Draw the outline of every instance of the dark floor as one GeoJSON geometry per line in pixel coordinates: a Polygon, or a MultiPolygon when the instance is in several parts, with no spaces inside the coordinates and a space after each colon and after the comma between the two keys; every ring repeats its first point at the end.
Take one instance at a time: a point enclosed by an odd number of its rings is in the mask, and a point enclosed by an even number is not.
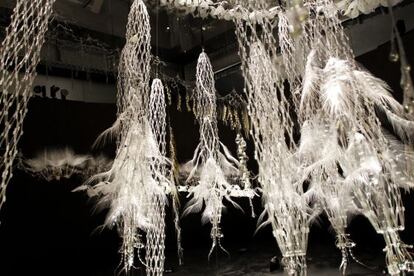
{"type": "MultiPolygon", "coordinates": [[[[270,259],[274,256],[272,248],[260,247],[262,248],[250,248],[252,249],[241,248],[237,251],[233,251],[230,258],[221,253],[217,256],[213,253],[210,262],[207,259],[208,251],[195,251],[187,252],[185,256],[185,264],[180,267],[166,265],[166,269],[173,271],[165,275],[178,275],[182,276],[205,275],[207,276],[212,275],[235,276],[244,275],[285,275],[281,269],[270,272],[270,259]]],[[[342,275],[338,268],[341,261],[339,253],[333,251],[329,248],[324,247],[322,248],[314,248],[308,257],[308,275],[328,276],[335,275],[342,275]]],[[[371,268],[366,268],[356,263],[351,261],[346,272],[348,276],[355,276],[384,275],[383,259],[380,252],[373,255],[366,252],[358,256],[359,260],[371,268]]],[[[145,275],[137,271],[129,275],[145,275]]]]}
{"type": "MultiPolygon", "coordinates": [[[[15,175],[15,183],[9,186],[7,203],[0,214],[0,276],[48,276],[103,276],[122,275],[117,268],[120,258],[118,252],[121,241],[115,229],[111,230],[100,228],[106,216],[105,212],[98,213],[94,211],[95,203],[82,194],[70,192],[78,185],[76,179],[49,183],[40,181],[36,182],[28,174],[15,175]]],[[[175,248],[176,239],[171,214],[167,212],[166,268],[174,271],[165,275],[195,276],[202,275],[283,275],[282,271],[270,272],[270,261],[273,256],[281,257],[269,226],[255,234],[257,220],[229,207],[223,215],[222,226],[224,236],[223,245],[231,254],[230,259],[222,252],[213,253],[209,263],[208,256],[210,244],[210,225],[202,225],[200,215],[190,215],[181,219],[184,254],[184,266],[178,267],[175,248]]],[[[382,237],[378,235],[363,216],[357,216],[352,219],[347,230],[357,245],[354,251],[356,258],[373,268],[370,270],[354,262],[350,263],[347,276],[365,275],[382,275],[385,266],[382,248],[385,246],[382,237]]],[[[341,275],[339,268],[341,261],[341,254],[335,247],[335,237],[326,218],[322,217],[313,223],[309,235],[308,258],[308,275],[341,275]]],[[[406,208],[406,230],[401,233],[402,240],[409,244],[414,244],[413,236],[414,224],[414,196],[403,194],[406,208]]],[[[246,211],[249,207],[248,200],[237,201],[246,211]]],[[[261,212],[259,198],[255,202],[257,214],[261,212]]],[[[132,276],[143,275],[142,270],[130,272],[132,276]]]]}

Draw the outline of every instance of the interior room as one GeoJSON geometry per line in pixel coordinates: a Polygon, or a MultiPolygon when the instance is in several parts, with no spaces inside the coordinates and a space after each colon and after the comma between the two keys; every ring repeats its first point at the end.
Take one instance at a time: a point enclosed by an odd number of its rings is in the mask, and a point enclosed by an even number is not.
{"type": "Polygon", "coordinates": [[[408,0],[0,0],[0,275],[69,275],[73,276],[146,275],[208,276],[269,275],[313,276],[414,275],[414,156],[414,93],[412,69],[414,58],[414,1],[408,0]]]}

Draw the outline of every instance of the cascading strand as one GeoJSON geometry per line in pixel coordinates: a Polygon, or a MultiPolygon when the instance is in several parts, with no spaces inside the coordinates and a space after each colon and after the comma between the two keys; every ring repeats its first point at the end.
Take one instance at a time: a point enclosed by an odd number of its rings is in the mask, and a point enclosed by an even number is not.
{"type": "MultiPolygon", "coordinates": [[[[156,156],[159,156],[163,159],[158,159],[154,158],[150,163],[154,178],[157,183],[167,194],[176,187],[171,186],[171,181],[167,167],[168,163],[166,159],[161,157],[166,157],[166,109],[164,89],[161,80],[156,78],[152,81],[149,105],[149,121],[159,152],[156,156]]],[[[150,208],[149,219],[152,226],[148,231],[146,237],[146,253],[147,275],[163,275],[164,270],[165,252],[164,254],[165,244],[165,214],[166,202],[164,194],[153,194],[150,199],[150,208]]]]}
{"type": "MultiPolygon", "coordinates": [[[[409,130],[411,126],[400,105],[391,97],[383,84],[369,74],[360,70],[356,64],[338,15],[331,0],[308,0],[302,6],[301,1],[287,1],[288,5],[279,9],[279,21],[276,23],[264,17],[252,22],[245,18],[235,20],[243,72],[246,82],[246,90],[249,102],[249,109],[256,148],[256,158],[259,164],[259,181],[266,186],[260,175],[271,162],[264,163],[263,152],[273,147],[266,144],[267,131],[274,136],[268,140],[288,143],[288,148],[296,161],[300,176],[293,186],[302,186],[304,182],[310,181],[310,188],[306,193],[300,192],[305,198],[303,210],[312,206],[322,205],[337,233],[337,245],[343,253],[343,260],[341,266],[345,272],[348,253],[354,258],[350,249],[354,245],[346,233],[348,213],[356,211],[355,205],[366,206],[361,210],[364,214],[375,213],[374,200],[358,190],[364,185],[348,185],[347,177],[341,173],[342,168],[337,168],[341,160],[347,160],[344,153],[353,136],[352,132],[362,134],[372,149],[370,152],[382,152],[388,158],[380,158],[381,170],[388,177],[381,177],[380,188],[376,194],[384,194],[377,208],[388,217],[394,217],[394,220],[383,220],[377,228],[381,216],[374,219],[378,232],[393,232],[384,236],[387,243],[387,261],[390,273],[406,270],[411,264],[411,257],[406,253],[405,246],[400,242],[396,231],[403,227],[403,208],[397,182],[404,187],[410,186],[404,179],[410,179],[407,171],[399,170],[396,175],[390,169],[396,166],[395,153],[390,149],[375,112],[375,107],[380,107],[385,113],[396,131],[403,139],[409,137],[409,130]],[[316,148],[307,148],[318,141],[311,141],[306,135],[318,133],[330,141],[337,151],[320,151],[326,154],[313,152],[316,148]],[[302,125],[301,132],[301,141],[297,149],[292,131],[293,121],[290,117],[291,105],[297,111],[299,121],[302,125]],[[265,119],[271,114],[280,127],[264,126],[265,119]],[[284,79],[289,83],[290,97],[284,96],[284,79]],[[265,106],[270,101],[276,106],[276,110],[265,106]],[[276,45],[280,45],[281,57],[276,51],[276,45]],[[273,90],[270,99],[263,94],[273,90]],[[278,39],[273,38],[276,27],[278,31],[278,39]],[[285,137],[275,135],[275,133],[284,133],[285,137]],[[260,117],[256,115],[267,109],[260,117]],[[331,198],[339,198],[334,203],[331,198]],[[350,200],[354,194],[355,201],[350,200]],[[249,68],[257,69],[249,72],[249,68]],[[272,84],[266,88],[267,82],[272,84]],[[398,261],[391,264],[393,259],[398,261]]],[[[267,7],[263,0],[244,6],[248,12],[262,9],[267,7]]],[[[292,160],[283,155],[281,168],[286,168],[288,160],[292,160]]],[[[277,170],[268,166],[267,172],[269,176],[277,170]]],[[[264,199],[270,201],[265,197],[272,192],[264,190],[264,199]]],[[[277,153],[272,155],[281,155],[279,147],[277,153]]],[[[293,269],[290,273],[300,273],[293,269]]],[[[342,161],[344,167],[346,162],[342,161]]]]}
{"type": "Polygon", "coordinates": [[[36,67],[39,63],[41,50],[45,37],[49,22],[53,12],[53,5],[56,0],[18,0],[15,7],[12,15],[11,22],[6,31],[6,36],[0,49],[0,127],[2,131],[0,138],[0,147],[1,151],[0,164],[0,209],[6,200],[6,188],[12,176],[12,169],[13,163],[18,151],[16,148],[23,131],[22,126],[27,110],[27,105],[31,95],[31,90],[33,82],[36,76],[36,67]]]}
{"type": "Polygon", "coordinates": [[[350,256],[356,260],[351,250],[355,246],[346,231],[350,214],[357,212],[355,204],[352,200],[350,188],[343,184],[343,179],[337,167],[336,163],[340,157],[341,151],[340,146],[336,142],[338,138],[335,127],[318,115],[318,110],[320,103],[311,101],[307,102],[302,99],[314,99],[316,81],[321,73],[307,57],[315,57],[318,50],[322,59],[332,55],[352,59],[352,53],[348,45],[348,41],[342,32],[341,22],[335,17],[330,17],[328,13],[331,2],[323,0],[316,1],[306,1],[305,6],[293,7],[280,14],[279,27],[279,41],[287,70],[292,72],[299,71],[300,75],[294,74],[289,81],[293,90],[296,94],[295,103],[299,121],[302,123],[300,144],[297,153],[300,160],[302,181],[307,181],[310,185],[306,194],[309,204],[321,206],[327,215],[336,233],[337,238],[336,245],[342,254],[342,261],[340,265],[343,274],[345,274],[348,262],[350,256]],[[296,10],[305,8],[307,16],[299,20],[291,19],[296,10]],[[289,30],[301,29],[301,33],[293,33],[289,30]],[[307,115],[303,115],[305,109],[311,119],[307,120],[307,115]],[[311,150],[319,147],[320,151],[311,150]],[[297,44],[301,47],[291,47],[297,44]],[[283,51],[287,48],[291,51],[283,51]],[[292,24],[298,25],[294,28],[292,24]],[[325,146],[320,149],[321,144],[325,146]]]}
{"type": "MultiPolygon", "coordinates": [[[[259,165],[259,174],[258,179],[262,189],[265,210],[260,219],[267,214],[268,218],[262,225],[270,224],[283,256],[283,264],[288,275],[306,275],[306,260],[307,242],[310,223],[316,212],[307,205],[302,184],[297,180],[295,171],[299,164],[295,154],[295,144],[293,130],[293,121],[290,114],[292,104],[292,96],[286,93],[284,83],[284,76],[279,65],[284,61],[279,59],[276,52],[274,32],[278,22],[264,19],[262,21],[254,22],[240,20],[236,21],[236,32],[239,44],[239,51],[242,62],[242,70],[246,83],[246,90],[249,114],[252,122],[253,138],[255,145],[255,157],[259,165]]],[[[254,10],[257,6],[251,5],[246,8],[254,10]]],[[[267,7],[263,3],[259,8],[267,7]]]]}

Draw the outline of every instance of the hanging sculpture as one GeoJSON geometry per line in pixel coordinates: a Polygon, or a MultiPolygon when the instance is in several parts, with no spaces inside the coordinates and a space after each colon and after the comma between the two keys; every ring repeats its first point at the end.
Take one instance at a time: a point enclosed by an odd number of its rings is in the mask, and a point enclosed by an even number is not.
{"type": "MultiPolygon", "coordinates": [[[[377,217],[371,221],[380,233],[389,232],[383,235],[387,243],[387,261],[390,274],[410,270],[412,261],[398,237],[397,230],[403,227],[403,210],[400,193],[397,186],[404,179],[404,187],[410,186],[407,171],[392,172],[391,167],[395,168],[398,153],[391,151],[381,129],[374,107],[382,108],[398,133],[403,139],[408,137],[410,124],[400,105],[392,98],[383,84],[369,74],[358,69],[348,43],[332,1],[327,0],[307,1],[303,5],[298,1],[289,1],[285,8],[281,7],[278,13],[278,24],[265,18],[256,22],[236,20],[236,32],[239,43],[243,74],[246,81],[246,89],[256,151],[256,159],[259,164],[259,181],[262,187],[266,210],[271,200],[271,188],[275,188],[277,184],[265,182],[273,178],[277,179],[275,173],[283,173],[283,169],[269,168],[271,156],[283,156],[274,163],[283,168],[289,168],[289,162],[297,162],[288,176],[282,177],[286,180],[299,173],[299,179],[291,179],[291,184],[278,189],[280,198],[281,191],[286,190],[288,194],[293,195],[299,191],[306,201],[297,209],[304,211],[313,206],[316,210],[322,208],[327,214],[337,233],[338,240],[337,245],[343,253],[342,269],[345,270],[348,254],[353,257],[351,248],[354,244],[345,232],[349,213],[358,211],[367,214],[378,211],[389,217],[394,217],[395,221],[383,221],[381,226],[376,227],[381,217],[377,217]],[[354,136],[344,131],[350,129],[368,139],[370,152],[377,152],[389,158],[378,158],[380,171],[387,177],[380,176],[381,189],[376,191],[375,201],[380,199],[379,194],[383,195],[378,207],[373,206],[373,199],[363,193],[362,189],[363,185],[350,185],[346,175],[342,174],[337,164],[347,165],[343,152],[354,136]],[[299,121],[302,125],[300,143],[298,148],[292,131],[293,125],[290,115],[292,108],[297,111],[299,121]],[[325,151],[319,149],[318,136],[325,138],[324,143],[329,144],[325,151]],[[290,95],[285,96],[283,82],[286,78],[289,84],[290,95]],[[310,182],[309,189],[288,191],[296,186],[303,188],[304,182],[310,182]],[[266,137],[279,147],[272,151],[272,143],[266,144],[266,137]],[[281,57],[275,52],[277,43],[281,50],[281,57]],[[273,153],[266,161],[265,157],[266,150],[273,153]],[[274,39],[274,30],[277,26],[278,39],[274,39]],[[266,126],[265,122],[267,117],[273,119],[266,126]],[[281,152],[282,145],[287,148],[281,152]],[[273,104],[267,108],[268,102],[273,104]],[[270,125],[276,121],[275,127],[270,125]],[[267,176],[261,178],[261,173],[267,176]]],[[[293,259],[291,266],[284,264],[290,274],[306,273],[305,263],[293,259]]],[[[248,11],[266,8],[266,2],[257,1],[245,7],[248,11]]],[[[310,221],[305,219],[309,214],[302,216],[292,216],[297,223],[303,222],[305,227],[310,221]]],[[[283,239],[276,237],[279,246],[284,254],[283,239]]],[[[272,226],[277,229],[283,226],[273,222],[272,226]]],[[[306,239],[300,252],[306,251],[306,239]]],[[[279,198],[277,207],[286,201],[279,198]]],[[[308,228],[302,228],[302,233],[306,233],[308,228]]],[[[300,202],[299,197],[295,203],[300,202]]]]}
{"type": "MultiPolygon", "coordinates": [[[[157,184],[164,189],[164,194],[155,193],[150,199],[150,207],[151,211],[149,214],[150,225],[153,226],[148,230],[146,238],[146,255],[147,275],[162,275],[164,271],[165,228],[165,206],[166,208],[165,194],[169,192],[176,187],[171,184],[167,165],[168,161],[165,159],[154,159],[150,164],[157,184]]],[[[154,79],[152,83],[149,106],[149,121],[153,135],[158,147],[160,157],[166,157],[166,106],[165,101],[164,88],[160,79],[154,79]]]]}
{"type": "MultiPolygon", "coordinates": [[[[341,271],[345,274],[349,258],[359,262],[351,252],[355,244],[346,231],[351,214],[364,214],[376,231],[384,237],[388,272],[393,276],[414,271],[414,261],[398,234],[404,229],[404,210],[400,188],[408,190],[414,188],[414,177],[406,165],[413,162],[413,154],[408,153],[405,146],[411,142],[413,130],[412,111],[413,90],[409,67],[397,33],[397,40],[402,63],[402,87],[404,91],[404,105],[393,99],[387,84],[358,67],[341,22],[335,0],[287,0],[278,6],[265,0],[230,0],[231,9],[227,10],[223,1],[215,4],[202,0],[197,7],[201,17],[211,14],[216,17],[234,21],[245,85],[245,95],[230,94],[223,98],[231,104],[218,107],[212,65],[204,49],[198,58],[192,108],[188,93],[185,102],[188,111],[192,109],[199,125],[200,141],[190,162],[181,167],[181,173],[186,175],[186,185],[174,186],[179,176],[172,128],[169,132],[171,162],[167,157],[167,128],[166,97],[163,85],[157,74],[150,87],[151,57],[150,19],[143,0],[133,0],[128,19],[125,46],[121,54],[118,72],[118,118],[112,127],[103,133],[102,137],[114,136],[117,143],[116,156],[109,169],[92,177],[86,185],[78,188],[99,199],[98,205],[110,209],[104,226],[116,227],[123,239],[121,249],[123,268],[128,272],[134,267],[136,258],[146,267],[147,275],[162,275],[164,271],[165,252],[165,220],[168,195],[172,196],[179,260],[182,254],[180,238],[178,191],[188,191],[190,199],[182,215],[202,211],[202,222],[211,224],[212,245],[209,256],[217,246],[223,250],[221,223],[225,201],[240,209],[231,197],[249,197],[252,217],[256,217],[251,199],[256,195],[247,166],[246,143],[240,132],[236,138],[238,159],[220,142],[217,123],[218,116],[239,131],[250,133],[255,147],[255,158],[259,166],[258,183],[265,209],[259,218],[260,228],[269,224],[283,256],[282,263],[288,275],[307,275],[306,259],[309,229],[313,219],[323,211],[332,225],[337,237],[336,245],[342,254],[341,271]],[[379,112],[385,115],[398,139],[381,127],[379,112]]],[[[0,140],[0,146],[5,146],[0,187],[0,208],[5,199],[5,189],[9,179],[29,95],[40,51],[32,49],[29,44],[42,42],[54,0],[18,1],[2,50],[0,84],[2,88],[0,124],[5,130],[0,140]],[[34,15],[37,24],[29,24],[25,17],[34,15]],[[23,70],[27,72],[23,77],[17,73],[23,70]],[[17,93],[8,93],[11,88],[17,89],[17,93]],[[22,51],[29,54],[19,56],[22,51]]],[[[85,164],[85,158],[57,165],[27,161],[28,168],[33,174],[43,175],[64,175],[68,175],[85,164]]],[[[365,13],[375,6],[350,4],[345,13],[355,14],[356,8],[365,13]]],[[[178,5],[175,0],[163,0],[163,5],[178,5]]],[[[60,159],[75,159],[70,152],[60,159]]],[[[179,108],[183,104],[178,94],[179,108]]]]}
{"type": "Polygon", "coordinates": [[[46,149],[42,152],[38,154],[33,158],[29,159],[22,159],[22,169],[34,176],[43,179],[47,181],[58,180],[62,178],[69,178],[76,174],[85,174],[95,166],[92,164],[92,157],[87,155],[76,155],[69,147],[64,149],[46,149]]]}
{"type": "MultiPolygon", "coordinates": [[[[325,18],[316,17],[314,26],[322,26],[311,31],[314,37],[310,42],[310,51],[307,60],[299,110],[301,121],[305,123],[301,133],[304,139],[304,126],[313,125],[312,136],[322,126],[322,132],[332,143],[327,152],[321,154],[310,166],[305,166],[303,178],[311,177],[310,192],[319,189],[318,195],[325,199],[323,206],[337,233],[339,246],[343,253],[354,244],[345,238],[346,213],[357,210],[365,215],[379,234],[383,234],[386,244],[388,273],[398,276],[402,271],[411,271],[412,259],[398,235],[398,231],[404,228],[404,210],[398,184],[406,186],[408,182],[402,180],[408,172],[395,171],[398,153],[392,151],[381,127],[375,108],[382,109],[396,128],[403,128],[397,121],[405,119],[402,106],[393,99],[384,83],[367,72],[361,71],[356,64],[339,20],[335,15],[329,18],[328,1],[320,1],[317,7],[320,13],[323,12],[325,18]],[[331,202],[332,196],[340,198],[335,202],[331,202]],[[354,200],[351,202],[346,198],[352,195],[354,200]]],[[[342,265],[346,264],[346,253],[344,256],[342,265]]]]}
{"type": "Polygon", "coordinates": [[[343,184],[341,174],[336,165],[337,159],[340,155],[341,150],[337,142],[338,136],[336,129],[336,125],[332,125],[318,115],[318,104],[308,103],[303,99],[313,99],[317,84],[313,81],[323,72],[316,69],[309,57],[315,57],[316,53],[311,48],[317,42],[326,44],[326,52],[321,56],[325,57],[330,55],[337,56],[352,57],[350,50],[346,45],[346,39],[338,29],[339,20],[329,17],[329,8],[331,3],[327,1],[319,1],[308,4],[309,14],[315,14],[315,16],[299,23],[299,27],[302,31],[298,38],[285,32],[284,36],[282,30],[289,28],[291,20],[285,16],[281,14],[279,21],[279,41],[282,49],[286,48],[291,51],[281,52],[285,59],[293,62],[284,65],[293,72],[296,70],[301,72],[298,78],[294,77],[288,81],[297,95],[295,99],[296,110],[299,115],[299,121],[302,122],[300,145],[297,153],[301,161],[301,167],[305,168],[301,172],[303,181],[309,181],[309,188],[306,194],[311,204],[320,204],[326,214],[336,233],[337,239],[336,245],[342,254],[342,261],[340,265],[343,274],[345,274],[349,256],[359,263],[352,253],[353,243],[346,231],[350,215],[358,211],[351,197],[350,187],[343,184]],[[309,112],[311,119],[303,114],[305,110],[309,112]],[[320,149],[320,141],[324,147],[320,149]],[[295,42],[297,47],[291,47],[295,42]]]}
{"type": "Polygon", "coordinates": [[[256,146],[256,156],[259,166],[259,181],[262,188],[264,205],[269,219],[264,223],[270,223],[273,228],[273,232],[283,256],[282,262],[290,275],[306,275],[306,262],[307,240],[310,222],[316,212],[307,206],[304,195],[304,191],[295,171],[299,164],[294,154],[295,150],[289,112],[280,77],[273,72],[262,72],[266,70],[273,70],[268,57],[260,43],[251,47],[247,72],[251,80],[248,84],[248,91],[250,115],[253,122],[254,134],[254,139],[256,146]],[[275,104],[279,107],[279,111],[273,111],[275,100],[274,94],[280,95],[280,102],[275,104]],[[275,81],[280,83],[279,89],[275,81]]]}
{"type": "Polygon", "coordinates": [[[0,137],[0,147],[2,150],[0,161],[0,209],[6,200],[6,188],[12,176],[12,170],[13,162],[18,152],[17,145],[22,134],[22,126],[27,110],[27,105],[30,98],[32,85],[36,75],[36,68],[40,59],[41,46],[43,45],[50,18],[52,16],[54,0],[35,0],[31,1],[21,0],[17,0],[11,20],[11,24],[7,27],[6,36],[0,48],[0,88],[1,92],[0,99],[0,127],[2,130],[0,137]]]}
{"type": "Polygon", "coordinates": [[[222,211],[224,207],[223,200],[225,199],[234,206],[240,208],[230,197],[232,186],[228,179],[238,175],[238,171],[237,167],[238,161],[233,157],[225,146],[219,142],[216,113],[216,93],[214,85],[214,75],[210,61],[206,53],[202,52],[198,59],[196,77],[196,84],[194,108],[196,118],[200,128],[200,142],[195,151],[193,159],[184,166],[189,173],[187,183],[196,178],[197,184],[189,187],[188,191],[191,198],[184,210],[183,215],[198,212],[205,206],[202,216],[202,223],[210,222],[212,226],[211,233],[211,237],[213,242],[209,257],[217,245],[226,252],[221,245],[221,239],[223,236],[220,226],[222,211]],[[221,153],[220,148],[222,148],[224,153],[221,153]]]}
{"type": "MultiPolygon", "coordinates": [[[[249,114],[252,125],[253,139],[255,146],[255,157],[259,167],[258,181],[260,183],[265,210],[259,221],[267,215],[268,219],[261,226],[270,224],[273,230],[273,234],[276,239],[283,256],[282,262],[289,275],[306,275],[306,262],[307,240],[310,222],[318,210],[310,208],[307,204],[302,185],[298,180],[295,171],[299,164],[295,154],[295,145],[293,129],[293,121],[290,114],[291,104],[285,92],[284,77],[277,66],[283,62],[276,56],[276,39],[273,34],[278,22],[274,20],[263,19],[262,21],[256,22],[239,20],[235,22],[240,54],[242,62],[242,70],[245,80],[249,114]],[[260,25],[261,32],[256,31],[260,25]]],[[[255,1],[246,6],[247,10],[262,9],[268,7],[264,1],[255,1]]]]}
{"type": "Polygon", "coordinates": [[[135,256],[145,265],[148,275],[162,275],[164,271],[165,209],[167,199],[166,194],[171,190],[172,186],[168,171],[169,162],[165,156],[166,152],[165,131],[166,126],[164,93],[161,80],[155,79],[149,96],[150,48],[150,29],[149,18],[145,5],[142,0],[134,0],[129,14],[126,37],[127,41],[121,55],[118,80],[118,119],[110,129],[104,132],[103,136],[114,133],[118,135],[118,147],[115,159],[110,170],[95,176],[91,179],[92,183],[98,181],[99,183],[88,188],[99,198],[99,204],[109,208],[106,226],[116,226],[123,240],[121,251],[125,271],[129,271],[134,265],[135,256]],[[141,257],[141,252],[145,249],[145,262],[141,257]]]}

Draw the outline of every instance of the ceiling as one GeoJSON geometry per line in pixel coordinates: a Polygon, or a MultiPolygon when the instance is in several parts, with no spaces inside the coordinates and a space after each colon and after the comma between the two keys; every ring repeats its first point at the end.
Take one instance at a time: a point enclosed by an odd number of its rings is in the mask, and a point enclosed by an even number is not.
{"type": "MultiPolygon", "coordinates": [[[[156,24],[156,9],[149,9],[152,28],[152,44],[154,53],[158,52],[161,59],[166,63],[171,75],[180,74],[182,78],[189,79],[193,78],[196,59],[201,50],[202,40],[207,53],[211,56],[214,69],[219,72],[232,67],[239,62],[233,24],[227,21],[194,18],[190,15],[175,14],[161,9],[158,13],[158,24],[156,24]]],[[[55,22],[62,22],[73,30],[74,37],[90,37],[105,44],[107,48],[118,52],[123,48],[125,29],[131,0],[57,0],[54,7],[55,13],[55,22]]],[[[363,54],[376,48],[390,39],[390,29],[389,16],[380,9],[374,14],[345,22],[352,46],[357,55],[363,54]]],[[[57,45],[49,41],[51,45],[47,44],[44,48],[42,59],[61,66],[69,65],[78,68],[89,68],[99,71],[113,70],[116,66],[108,67],[108,59],[102,59],[102,53],[85,52],[84,55],[79,55],[79,46],[75,42],[72,48],[64,43],[57,45]]],[[[404,20],[407,32],[414,28],[414,1],[405,1],[395,9],[397,19],[404,20]]],[[[0,4],[2,17],[9,16],[16,0],[2,0],[0,4]]]]}

